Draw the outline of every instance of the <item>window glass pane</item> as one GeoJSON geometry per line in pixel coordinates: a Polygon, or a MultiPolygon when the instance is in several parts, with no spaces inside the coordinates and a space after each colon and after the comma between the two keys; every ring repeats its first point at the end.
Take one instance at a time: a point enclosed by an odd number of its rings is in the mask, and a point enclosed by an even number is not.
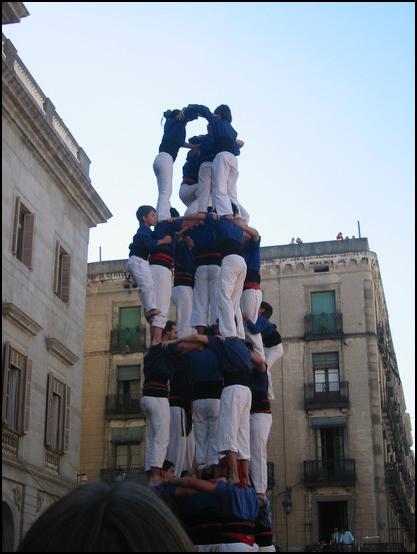
{"type": "Polygon", "coordinates": [[[316,370],[314,371],[315,391],[318,392],[324,392],[325,390],[325,370],[316,370]]]}
{"type": "Polygon", "coordinates": [[[339,386],[339,373],[338,369],[330,369],[327,371],[329,386],[329,391],[338,391],[340,387],[339,386]]]}
{"type": "Polygon", "coordinates": [[[118,381],[129,380],[136,380],[140,378],[140,367],[138,366],[120,366],[116,369],[118,369],[118,378],[117,376],[118,381]]]}
{"type": "Polygon", "coordinates": [[[54,393],[52,397],[52,402],[51,425],[51,447],[58,450],[59,448],[59,437],[60,415],[60,404],[61,400],[60,396],[54,393]]]}
{"type": "Polygon", "coordinates": [[[120,308],[119,315],[119,324],[121,328],[125,328],[134,329],[140,326],[140,307],[127,307],[125,308],[120,308]]]}
{"type": "Polygon", "coordinates": [[[139,444],[133,444],[131,445],[130,446],[130,452],[131,456],[130,461],[130,465],[134,467],[139,467],[140,463],[140,448],[139,444]]]}
{"type": "Polygon", "coordinates": [[[321,314],[323,313],[328,314],[332,314],[336,312],[335,291],[327,291],[325,292],[315,292],[311,293],[311,302],[312,314],[321,314]]]}
{"type": "Polygon", "coordinates": [[[116,468],[119,467],[126,468],[128,464],[128,445],[116,445],[116,468]]]}
{"type": "Polygon", "coordinates": [[[8,376],[8,388],[7,411],[7,419],[8,427],[13,430],[17,430],[18,399],[19,389],[19,381],[20,373],[18,369],[14,368],[10,368],[8,376]]]}

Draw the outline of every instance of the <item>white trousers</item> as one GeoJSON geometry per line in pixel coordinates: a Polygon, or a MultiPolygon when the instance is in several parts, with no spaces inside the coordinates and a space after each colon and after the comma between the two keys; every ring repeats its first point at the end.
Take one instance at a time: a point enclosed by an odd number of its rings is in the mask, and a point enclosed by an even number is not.
{"type": "Polygon", "coordinates": [[[249,214],[245,208],[243,207],[241,203],[239,203],[240,214],[244,223],[247,225],[249,224],[249,220],[250,218],[249,214]]]}
{"type": "Polygon", "coordinates": [[[220,334],[224,337],[238,337],[244,340],[245,334],[242,315],[240,307],[240,300],[247,269],[245,260],[242,256],[235,254],[230,254],[223,258],[220,271],[218,303],[219,309],[219,324],[220,334]]]}
{"type": "Polygon", "coordinates": [[[146,441],[145,464],[145,472],[152,467],[162,468],[163,463],[165,459],[169,442],[170,416],[170,408],[168,399],[159,397],[143,396],[140,401],[140,405],[146,419],[146,441]]]}
{"type": "Polygon", "coordinates": [[[237,196],[237,187],[236,185],[239,173],[237,159],[231,152],[221,152],[215,155],[213,162],[213,188],[212,190],[213,204],[219,216],[225,215],[229,215],[233,213],[231,201],[239,208],[237,196]]]}
{"type": "Polygon", "coordinates": [[[177,478],[180,478],[182,471],[186,469],[191,469],[193,464],[195,452],[195,444],[193,430],[187,437],[185,432],[186,428],[186,416],[185,411],[183,408],[176,406],[171,406],[170,411],[169,444],[167,454],[167,459],[173,463],[175,467],[175,474],[177,478]]]}
{"type": "Polygon", "coordinates": [[[259,547],[259,552],[276,552],[276,549],[274,545],[270,545],[270,546],[259,547]]]}
{"type": "Polygon", "coordinates": [[[176,308],[176,320],[177,334],[179,338],[192,334],[196,331],[190,326],[193,301],[193,287],[180,285],[172,287],[172,301],[176,308]]]}
{"type": "Polygon", "coordinates": [[[198,179],[198,188],[197,192],[198,202],[197,211],[202,212],[207,212],[208,205],[212,205],[213,172],[213,162],[203,162],[199,168],[198,179]]]}
{"type": "Polygon", "coordinates": [[[156,309],[155,289],[148,261],[137,256],[131,255],[127,263],[127,269],[132,276],[138,288],[138,292],[140,301],[145,313],[152,309],[156,309]]]}
{"type": "Polygon", "coordinates": [[[275,398],[273,388],[273,384],[272,375],[270,370],[274,364],[278,359],[282,357],[284,352],[282,343],[277,345],[269,348],[264,347],[265,356],[265,360],[268,367],[267,371],[268,377],[268,399],[272,400],[275,398]]]}
{"type": "Polygon", "coordinates": [[[223,389],[220,401],[218,436],[218,454],[228,451],[238,452],[238,459],[250,460],[250,411],[252,396],[250,389],[242,385],[231,385],[223,389]]]}
{"type": "Polygon", "coordinates": [[[259,547],[256,543],[252,546],[242,542],[239,542],[235,543],[224,543],[220,544],[220,549],[217,551],[222,552],[257,552],[259,551],[259,547]]]}
{"type": "Polygon", "coordinates": [[[219,317],[218,302],[218,287],[221,268],[216,265],[200,265],[195,272],[193,299],[191,320],[190,323],[192,327],[201,326],[214,325],[219,317]]]}
{"type": "Polygon", "coordinates": [[[164,220],[170,218],[170,200],[172,192],[173,166],[173,159],[171,155],[165,152],[160,152],[156,157],[153,164],[153,169],[157,179],[158,193],[158,198],[156,210],[158,216],[158,220],[164,220]]]}
{"type": "MultiPolygon", "coordinates": [[[[247,289],[242,291],[242,294],[240,303],[242,315],[246,313],[251,322],[256,323],[258,316],[259,307],[262,301],[262,291],[255,289],[247,289]]],[[[255,353],[265,359],[265,355],[263,345],[261,333],[252,334],[245,326],[245,338],[252,343],[255,353]]]]}
{"type": "Polygon", "coordinates": [[[266,493],[267,487],[267,443],[272,423],[272,415],[264,413],[254,413],[250,415],[250,440],[251,458],[249,470],[251,478],[253,482],[255,491],[262,494],[266,493]]]}
{"type": "Polygon", "coordinates": [[[170,303],[172,287],[172,274],[171,270],[161,265],[155,264],[150,265],[150,269],[156,293],[156,307],[161,313],[153,317],[152,326],[158,327],[163,329],[168,319],[168,314],[170,303]]]}
{"type": "Polygon", "coordinates": [[[197,183],[193,184],[189,184],[183,183],[180,186],[179,192],[179,196],[182,202],[188,207],[195,201],[197,200],[197,196],[196,194],[198,185],[197,183]]]}
{"type": "Polygon", "coordinates": [[[196,455],[196,464],[201,467],[217,464],[218,460],[217,435],[219,421],[220,399],[198,399],[193,401],[193,426],[195,439],[196,455]]]}

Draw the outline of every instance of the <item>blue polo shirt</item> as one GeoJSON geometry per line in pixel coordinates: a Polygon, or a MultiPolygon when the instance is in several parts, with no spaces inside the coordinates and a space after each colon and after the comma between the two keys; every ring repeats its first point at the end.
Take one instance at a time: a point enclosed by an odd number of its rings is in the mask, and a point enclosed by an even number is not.
{"type": "Polygon", "coordinates": [[[207,213],[204,221],[213,227],[217,236],[219,243],[222,257],[232,254],[237,254],[242,256],[243,244],[243,230],[231,219],[225,216],[222,216],[218,219],[214,219],[212,213],[207,213]]]}
{"type": "Polygon", "coordinates": [[[144,368],[143,366],[144,375],[143,396],[168,397],[168,381],[172,378],[174,371],[174,361],[173,357],[176,353],[176,347],[173,343],[166,346],[160,344],[150,347],[144,357],[144,368]]]}
{"type": "Polygon", "coordinates": [[[214,493],[218,500],[218,512],[220,516],[225,519],[233,519],[249,521],[255,521],[259,512],[259,508],[258,499],[254,488],[250,487],[243,487],[230,483],[219,481],[217,485],[214,493]]]}
{"type": "Polygon", "coordinates": [[[191,144],[198,144],[199,158],[199,163],[208,162],[212,162],[216,154],[214,144],[214,137],[212,133],[206,133],[208,134],[191,137],[188,141],[191,144]]]}
{"type": "Polygon", "coordinates": [[[236,143],[237,133],[230,123],[225,119],[214,114],[204,105],[190,104],[189,107],[197,112],[199,116],[204,117],[209,122],[214,140],[214,150],[215,154],[225,151],[229,152],[235,155],[235,156],[239,154],[239,149],[236,143]]]}
{"type": "MultiPolygon", "coordinates": [[[[149,259],[150,265],[156,264],[161,265],[170,269],[173,267],[174,262],[175,240],[172,240],[171,244],[158,245],[152,248],[149,259]]],[[[181,218],[174,221],[165,220],[158,222],[154,229],[153,236],[154,239],[159,240],[163,238],[167,235],[174,237],[175,233],[181,229],[182,223],[181,218]]]]}
{"type": "Polygon", "coordinates": [[[216,336],[208,336],[208,345],[210,349],[217,354],[219,361],[219,366],[220,370],[223,374],[225,387],[235,384],[240,384],[248,387],[251,370],[251,353],[242,340],[238,338],[222,339],[216,336]]]}
{"type": "Polygon", "coordinates": [[[260,315],[257,320],[255,324],[248,320],[245,321],[245,325],[252,334],[261,333],[264,346],[269,348],[277,345],[282,342],[281,336],[279,333],[275,324],[271,323],[269,319],[262,315],[260,315]]]}
{"type": "Polygon", "coordinates": [[[157,240],[154,239],[152,230],[147,225],[141,225],[138,229],[132,240],[132,242],[129,246],[129,256],[135,255],[144,259],[147,260],[149,256],[151,250],[157,246],[157,240]]]}
{"type": "Polygon", "coordinates": [[[184,364],[187,364],[193,380],[194,399],[220,398],[223,386],[223,375],[220,369],[219,359],[215,351],[205,346],[202,351],[193,351],[183,355],[184,364]]]}
{"type": "Polygon", "coordinates": [[[198,115],[195,110],[188,108],[185,111],[185,115],[184,119],[180,120],[175,117],[166,119],[162,141],[159,147],[159,152],[166,152],[171,155],[174,162],[176,158],[179,150],[184,144],[186,136],[186,124],[190,121],[197,119],[198,115]]]}
{"type": "Polygon", "coordinates": [[[202,265],[221,265],[221,256],[219,242],[214,227],[208,224],[202,223],[195,226],[188,231],[189,236],[191,237],[194,243],[193,251],[195,266],[196,268],[202,265]]]}
{"type": "Polygon", "coordinates": [[[249,289],[253,289],[260,290],[260,284],[261,280],[260,271],[261,262],[260,251],[260,237],[257,241],[251,238],[244,241],[243,246],[243,254],[247,267],[247,271],[244,286],[244,290],[249,289]]]}
{"type": "Polygon", "coordinates": [[[251,373],[249,386],[251,390],[252,396],[251,409],[251,413],[271,413],[271,407],[270,402],[268,398],[268,387],[269,381],[267,372],[261,372],[255,367],[251,373]]]}
{"type": "Polygon", "coordinates": [[[198,173],[201,162],[200,159],[200,155],[199,151],[190,150],[187,154],[185,163],[182,168],[183,182],[186,182],[188,184],[194,184],[198,182],[198,173]]]}
{"type": "Polygon", "coordinates": [[[174,286],[188,286],[193,287],[194,283],[194,259],[192,251],[188,247],[185,241],[181,241],[176,243],[174,255],[174,266],[175,270],[174,277],[174,286]]]}

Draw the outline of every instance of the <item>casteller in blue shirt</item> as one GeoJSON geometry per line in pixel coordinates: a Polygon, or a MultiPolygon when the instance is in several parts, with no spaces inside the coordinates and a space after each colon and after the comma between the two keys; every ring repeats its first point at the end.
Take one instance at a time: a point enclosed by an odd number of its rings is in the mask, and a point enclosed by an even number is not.
{"type": "Polygon", "coordinates": [[[224,374],[224,387],[234,384],[240,384],[248,387],[251,370],[251,354],[249,350],[242,340],[238,338],[229,338],[223,339],[217,336],[208,336],[208,346],[218,355],[220,371],[224,374]]]}
{"type": "Polygon", "coordinates": [[[236,139],[238,134],[232,126],[231,123],[231,114],[228,119],[211,112],[205,105],[191,104],[188,107],[196,112],[200,116],[204,117],[209,122],[214,139],[214,148],[215,154],[226,151],[235,155],[235,156],[239,154],[239,148],[236,143],[236,139]]]}
{"type": "Polygon", "coordinates": [[[164,114],[166,119],[162,141],[159,147],[159,152],[165,152],[171,155],[174,162],[178,154],[179,149],[184,146],[186,135],[185,127],[188,122],[197,119],[198,115],[195,109],[186,108],[184,112],[184,117],[181,119],[177,118],[181,110],[167,110],[164,114]]]}

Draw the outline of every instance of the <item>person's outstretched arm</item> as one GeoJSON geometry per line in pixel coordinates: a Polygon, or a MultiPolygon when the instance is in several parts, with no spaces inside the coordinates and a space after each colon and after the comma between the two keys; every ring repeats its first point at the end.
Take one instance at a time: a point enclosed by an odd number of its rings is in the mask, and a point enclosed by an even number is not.
{"type": "Polygon", "coordinates": [[[192,477],[184,477],[179,479],[172,481],[172,484],[178,487],[182,487],[189,488],[199,491],[204,492],[214,493],[217,486],[217,482],[207,481],[192,477]]]}

